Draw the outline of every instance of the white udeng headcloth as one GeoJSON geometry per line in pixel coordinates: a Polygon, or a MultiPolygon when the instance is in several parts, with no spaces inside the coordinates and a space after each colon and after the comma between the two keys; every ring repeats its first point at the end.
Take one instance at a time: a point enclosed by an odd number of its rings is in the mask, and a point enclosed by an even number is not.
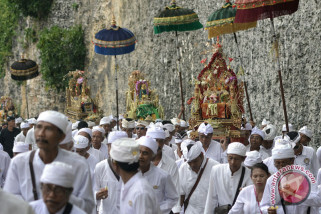
{"type": "Polygon", "coordinates": [[[203,123],[199,126],[198,131],[200,133],[202,133],[206,135],[213,133],[213,129],[211,125],[209,124],[205,125],[207,124],[203,123]]]}
{"type": "Polygon", "coordinates": [[[152,151],[155,155],[157,153],[158,145],[156,141],[152,138],[147,136],[142,136],[142,137],[137,140],[137,141],[139,144],[139,145],[147,147],[152,150],[152,151]]]}
{"type": "Polygon", "coordinates": [[[13,151],[15,153],[20,153],[29,151],[29,144],[28,144],[24,142],[15,142],[13,148],[12,152],[13,151]]]}
{"type": "Polygon", "coordinates": [[[190,143],[182,148],[182,151],[183,155],[187,162],[189,162],[197,158],[201,153],[203,151],[201,142],[197,141],[199,142],[193,143],[195,144],[191,143],[190,143]],[[189,145],[192,144],[192,145],[190,149],[191,150],[188,150],[188,146],[189,145]]]}
{"type": "Polygon", "coordinates": [[[114,131],[110,132],[108,136],[108,140],[107,144],[111,144],[112,143],[118,139],[124,138],[128,138],[128,134],[124,131],[114,131]]]}
{"type": "Polygon", "coordinates": [[[246,156],[246,147],[241,143],[237,142],[233,142],[229,144],[227,150],[227,154],[234,154],[242,156],[246,156]]]}
{"type": "Polygon", "coordinates": [[[74,147],[80,149],[82,149],[88,147],[89,142],[88,138],[85,137],[81,135],[76,135],[74,138],[74,147]]]}
{"type": "Polygon", "coordinates": [[[134,120],[128,121],[126,119],[122,119],[122,127],[125,128],[135,128],[135,121],[134,120]]]}
{"type": "Polygon", "coordinates": [[[275,159],[280,159],[295,158],[294,151],[290,142],[288,139],[282,139],[282,137],[278,137],[280,138],[275,139],[275,145],[273,149],[272,150],[272,158],[275,159]]]}
{"type": "Polygon", "coordinates": [[[88,136],[89,134],[92,139],[92,130],[89,128],[82,128],[78,131],[77,135],[79,135],[80,132],[84,132],[88,134],[88,136]]]}
{"type": "Polygon", "coordinates": [[[164,123],[163,128],[165,128],[170,132],[174,131],[175,129],[174,125],[172,124],[165,124],[164,123]]]}
{"type": "Polygon", "coordinates": [[[261,163],[262,162],[262,158],[260,153],[258,151],[254,150],[254,151],[247,152],[246,154],[246,158],[244,162],[244,165],[248,167],[251,167],[258,163],[261,163]]]}
{"type": "Polygon", "coordinates": [[[158,126],[158,124],[150,123],[149,127],[146,133],[146,136],[148,136],[154,139],[165,139],[166,134],[165,133],[165,132],[162,127],[158,126]]]}
{"type": "Polygon", "coordinates": [[[138,162],[139,156],[140,155],[139,146],[138,142],[131,138],[120,138],[122,139],[118,139],[112,143],[111,148],[110,155],[112,159],[117,161],[126,163],[131,164],[137,162],[138,162]]]}
{"type": "MultiPolygon", "coordinates": [[[[66,134],[66,130],[68,125],[68,121],[67,117],[63,114],[59,112],[55,111],[43,111],[45,112],[41,112],[37,120],[37,122],[43,121],[46,122],[50,123],[57,127],[65,134],[66,134]]],[[[31,123],[29,122],[29,124],[33,124],[31,123]]]]}
{"type": "Polygon", "coordinates": [[[101,133],[103,134],[101,135],[105,135],[105,133],[106,133],[104,129],[99,126],[94,126],[92,130],[92,132],[96,132],[97,131],[101,133]]]}
{"type": "Polygon", "coordinates": [[[59,143],[61,144],[60,145],[69,143],[73,141],[72,132],[72,124],[70,121],[67,127],[66,134],[66,135],[63,141],[59,143]]]}
{"type": "Polygon", "coordinates": [[[266,127],[263,128],[263,130],[265,134],[265,139],[263,140],[274,140],[275,136],[276,138],[277,130],[275,126],[271,124],[267,124],[266,127]]]}
{"type": "Polygon", "coordinates": [[[299,133],[304,134],[305,135],[311,139],[312,139],[313,135],[311,130],[310,129],[309,130],[307,126],[303,126],[299,131],[299,133]]]}
{"type": "Polygon", "coordinates": [[[265,139],[265,132],[260,129],[259,129],[256,127],[255,126],[252,130],[251,135],[255,135],[253,134],[260,135],[264,141],[265,139]]]}
{"type": "Polygon", "coordinates": [[[40,179],[40,182],[52,184],[60,186],[67,188],[71,188],[73,187],[74,179],[75,179],[74,175],[74,171],[72,167],[73,166],[68,165],[68,164],[56,161],[53,162],[45,165],[43,172],[40,179]]]}

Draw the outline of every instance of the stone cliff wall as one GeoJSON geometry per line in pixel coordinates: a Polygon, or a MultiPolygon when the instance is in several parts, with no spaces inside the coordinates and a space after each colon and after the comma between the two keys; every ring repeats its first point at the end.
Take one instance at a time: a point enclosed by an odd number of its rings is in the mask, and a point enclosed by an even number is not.
{"type": "MultiPolygon", "coordinates": [[[[163,33],[159,35],[153,35],[153,17],[168,4],[170,0],[79,0],[55,0],[51,12],[47,20],[41,21],[26,19],[20,21],[20,26],[17,32],[18,36],[14,45],[15,55],[10,61],[8,65],[18,58],[21,47],[19,40],[22,34],[22,30],[27,26],[35,26],[39,30],[45,27],[56,25],[63,27],[69,27],[75,24],[82,24],[85,31],[86,41],[89,50],[86,62],[86,70],[90,75],[89,81],[93,97],[100,96],[100,105],[106,115],[115,113],[115,85],[114,58],[95,54],[91,41],[95,33],[110,23],[113,12],[118,25],[129,29],[136,34],[138,42],[135,51],[127,55],[116,57],[119,65],[120,105],[120,113],[125,111],[125,93],[128,88],[127,81],[129,74],[134,70],[139,70],[145,73],[152,85],[157,91],[167,119],[176,116],[179,112],[180,107],[178,73],[176,67],[176,54],[175,35],[171,33],[163,33]]],[[[275,18],[275,26],[279,36],[281,47],[280,51],[283,80],[289,120],[297,129],[304,125],[309,125],[315,135],[313,143],[318,145],[321,136],[320,109],[321,92],[320,87],[321,43],[321,11],[317,6],[317,0],[300,1],[300,8],[294,15],[275,18]]],[[[258,21],[257,28],[237,33],[244,64],[247,72],[248,88],[252,105],[252,111],[256,122],[260,123],[264,117],[281,128],[284,120],[277,73],[275,63],[270,55],[271,49],[271,30],[269,20],[258,21]]],[[[202,30],[190,32],[179,33],[179,41],[182,58],[181,68],[183,75],[185,97],[187,101],[192,95],[192,81],[202,69],[201,59],[211,56],[202,52],[210,49],[207,45],[212,43],[207,37],[207,32],[202,30]]],[[[40,76],[27,82],[30,117],[46,109],[64,110],[65,94],[58,94],[52,90],[46,90],[40,76]]],[[[202,0],[196,1],[178,0],[177,4],[182,7],[193,8],[199,15],[201,23],[205,24],[208,16],[215,10],[221,7],[225,1],[218,1],[202,0]]],[[[2,94],[8,94],[22,104],[22,110],[25,110],[24,89],[12,82],[8,71],[6,76],[1,82],[2,94]]],[[[220,38],[225,54],[235,60],[231,62],[231,66],[235,71],[239,65],[233,35],[225,35],[220,38]]],[[[28,57],[39,62],[39,53],[34,44],[26,52],[28,57]]]]}

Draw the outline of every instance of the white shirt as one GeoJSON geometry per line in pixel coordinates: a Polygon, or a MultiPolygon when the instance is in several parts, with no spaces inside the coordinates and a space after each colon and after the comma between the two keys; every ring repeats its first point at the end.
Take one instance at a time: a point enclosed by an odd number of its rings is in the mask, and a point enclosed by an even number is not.
{"type": "Polygon", "coordinates": [[[176,163],[179,170],[180,168],[185,161],[185,159],[183,158],[176,160],[176,163]]]}
{"type": "MultiPolygon", "coordinates": [[[[179,192],[179,177],[178,168],[174,160],[166,155],[167,154],[162,153],[162,158],[157,166],[158,167],[166,171],[171,177],[173,182],[176,187],[177,192],[179,192]]],[[[174,214],[180,211],[180,206],[179,201],[176,206],[172,209],[174,214]]]]}
{"type": "Polygon", "coordinates": [[[36,142],[34,132],[34,127],[28,131],[26,137],[25,142],[32,145],[32,150],[36,150],[38,148],[36,142]]]}
{"type": "Polygon", "coordinates": [[[95,183],[94,187],[95,191],[95,199],[96,197],[96,193],[101,190],[100,189],[108,187],[108,197],[99,201],[97,201],[97,211],[99,211],[99,214],[110,214],[119,213],[120,209],[120,198],[121,180],[118,180],[116,176],[114,174],[108,162],[108,160],[103,160],[96,165],[95,172],[94,171],[95,180],[94,178],[95,183]]]}
{"type": "Polygon", "coordinates": [[[173,149],[167,145],[164,145],[162,151],[164,155],[165,152],[166,155],[174,160],[176,160],[176,159],[173,149]]]}
{"type": "Polygon", "coordinates": [[[262,160],[266,160],[265,159],[270,157],[270,155],[261,148],[260,148],[259,152],[261,155],[262,160]]]}
{"type": "Polygon", "coordinates": [[[91,177],[92,181],[93,184],[94,182],[94,172],[96,165],[97,164],[99,163],[98,159],[92,155],[90,153],[89,156],[86,160],[89,166],[90,170],[91,177]]]}
{"type": "MultiPolygon", "coordinates": [[[[73,166],[73,168],[75,171],[75,179],[73,192],[70,198],[70,203],[74,204],[79,207],[83,209],[88,213],[91,213],[94,207],[94,201],[92,189],[92,185],[89,166],[84,158],[77,154],[58,148],[58,154],[54,161],[58,161],[66,163],[73,166]]],[[[18,155],[12,159],[9,168],[4,188],[4,190],[21,197],[26,201],[30,202],[34,200],[32,189],[32,185],[30,172],[29,163],[30,152],[26,152],[18,155]]],[[[45,165],[39,156],[39,149],[37,149],[34,157],[33,164],[34,171],[38,196],[40,198],[42,198],[40,187],[40,178],[45,165]]]]}
{"type": "MultiPolygon", "coordinates": [[[[209,191],[208,184],[209,184],[212,167],[219,164],[218,162],[208,158],[208,162],[200,180],[189,201],[189,203],[185,212],[185,214],[204,213],[205,206],[207,195],[208,189],[209,191]]],[[[184,162],[179,170],[180,178],[180,195],[185,195],[185,201],[189,195],[191,190],[194,185],[201,170],[202,169],[200,169],[198,173],[196,173],[192,170],[187,162],[184,162]]],[[[206,158],[205,157],[201,165],[203,169],[206,162],[206,158]]]]}
{"type": "Polygon", "coordinates": [[[19,142],[25,142],[26,138],[26,137],[23,133],[23,131],[22,131],[15,137],[14,142],[14,143],[19,142]]]}
{"type": "Polygon", "coordinates": [[[2,188],[4,185],[6,179],[7,173],[11,159],[7,152],[0,150],[0,187],[2,188]]]}
{"type": "MultiPolygon", "coordinates": [[[[232,175],[229,164],[221,164],[213,167],[211,171],[210,181],[209,184],[207,197],[204,214],[210,214],[214,213],[215,207],[222,206],[226,205],[234,203],[233,202],[240,178],[241,177],[242,167],[232,175]]],[[[250,177],[250,170],[245,167],[245,171],[243,181],[241,187],[242,188],[246,186],[253,184],[250,177]]]]}
{"type": "Polygon", "coordinates": [[[302,153],[301,155],[295,157],[295,164],[297,165],[301,165],[305,167],[307,169],[316,177],[317,177],[320,166],[317,158],[316,153],[312,147],[303,146],[302,153]]]}
{"type": "Polygon", "coordinates": [[[1,214],[16,214],[14,213],[21,214],[34,214],[34,212],[30,206],[25,202],[19,199],[15,196],[11,194],[4,191],[0,188],[0,204],[1,214]]]}
{"type": "Polygon", "coordinates": [[[205,153],[205,157],[210,158],[220,163],[223,163],[223,159],[222,156],[223,150],[220,143],[216,141],[212,140],[211,141],[211,142],[206,152],[205,153]]]}
{"type": "Polygon", "coordinates": [[[141,172],[137,172],[134,176],[129,179],[125,185],[122,181],[120,201],[120,214],[160,214],[161,212],[153,189],[146,179],[143,178],[141,172]]]}
{"type": "Polygon", "coordinates": [[[178,193],[170,175],[165,171],[164,170],[157,167],[155,167],[151,162],[150,167],[150,168],[147,172],[143,173],[143,177],[147,180],[153,189],[156,195],[157,201],[160,206],[160,209],[163,214],[167,214],[170,213],[171,209],[178,203],[179,197],[178,193]]]}
{"type": "Polygon", "coordinates": [[[104,159],[108,159],[108,148],[106,144],[104,144],[104,140],[101,144],[101,146],[98,150],[103,154],[104,159]]]}
{"type": "Polygon", "coordinates": [[[254,185],[251,185],[246,187],[241,190],[237,199],[231,210],[230,209],[229,214],[259,214],[261,213],[259,205],[256,199],[255,191],[254,189],[254,185]]]}
{"type": "MultiPolygon", "coordinates": [[[[44,203],[43,199],[39,199],[39,200],[31,202],[30,205],[36,214],[50,214],[47,208],[45,203],[44,203]]],[[[76,206],[74,204],[70,213],[71,214],[85,214],[85,212],[78,207],[76,206]]],[[[54,214],[63,214],[63,212],[65,208],[65,206],[57,212],[54,214]]]]}
{"type": "Polygon", "coordinates": [[[98,161],[99,162],[105,159],[105,157],[100,150],[98,150],[92,147],[90,147],[90,148],[87,152],[95,157],[98,161]]]}
{"type": "Polygon", "coordinates": [[[267,165],[268,168],[271,175],[278,171],[279,170],[275,167],[274,163],[274,159],[272,157],[268,157],[270,158],[265,158],[267,159],[263,160],[263,163],[267,165]]]}
{"type": "Polygon", "coordinates": [[[272,147],[269,149],[264,148],[266,147],[260,146],[260,150],[261,150],[268,154],[269,157],[273,156],[272,155],[272,151],[273,147],[272,147]]]}

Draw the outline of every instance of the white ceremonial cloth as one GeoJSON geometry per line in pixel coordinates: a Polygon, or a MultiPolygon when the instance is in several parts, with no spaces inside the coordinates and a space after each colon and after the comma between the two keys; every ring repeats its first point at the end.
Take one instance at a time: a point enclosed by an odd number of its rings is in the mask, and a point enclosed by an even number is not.
{"type": "Polygon", "coordinates": [[[274,159],[272,157],[268,157],[270,158],[265,158],[267,159],[263,160],[263,163],[267,165],[268,168],[271,175],[278,171],[274,164],[274,159]]]}
{"type": "Polygon", "coordinates": [[[270,157],[268,153],[261,149],[260,148],[259,152],[261,155],[262,160],[266,160],[265,159],[270,157]]]}
{"type": "Polygon", "coordinates": [[[157,201],[160,206],[160,209],[163,214],[169,214],[172,209],[178,202],[179,198],[179,195],[174,184],[170,175],[165,171],[157,167],[155,167],[151,162],[150,167],[150,168],[147,172],[143,173],[143,177],[146,178],[146,179],[153,189],[156,195],[157,201]]]}
{"type": "Polygon", "coordinates": [[[100,162],[96,165],[96,166],[94,174],[95,178],[94,180],[95,182],[94,188],[95,192],[95,199],[96,197],[96,193],[101,190],[100,189],[108,187],[108,197],[105,199],[98,201],[97,202],[97,211],[102,210],[102,213],[98,213],[101,214],[110,214],[119,213],[120,209],[120,198],[121,180],[117,180],[117,179],[112,170],[108,162],[108,160],[104,160],[100,162]]]}
{"type": "MultiPolygon", "coordinates": [[[[222,164],[212,167],[209,185],[208,189],[209,189],[207,196],[204,214],[210,214],[214,213],[214,209],[218,206],[223,206],[228,204],[232,204],[241,175],[242,167],[232,175],[229,164],[222,164]]],[[[250,177],[250,170],[245,167],[245,172],[241,188],[252,184],[252,181],[250,177]]]]}
{"type": "Polygon", "coordinates": [[[93,184],[94,182],[94,172],[96,165],[97,164],[99,163],[98,159],[92,155],[90,153],[89,156],[86,160],[89,166],[90,170],[91,177],[92,181],[93,184]]]}
{"type": "MultiPolygon", "coordinates": [[[[70,197],[70,203],[74,204],[83,209],[89,214],[91,213],[94,207],[94,201],[92,189],[92,183],[90,175],[90,170],[88,165],[85,159],[79,155],[75,153],[67,151],[63,149],[58,148],[58,154],[54,161],[57,161],[72,165],[75,172],[75,179],[73,191],[72,195],[70,197]]],[[[29,164],[29,160],[30,152],[26,152],[18,155],[12,159],[8,172],[5,185],[4,190],[21,197],[26,201],[30,202],[34,200],[32,189],[32,185],[29,164]]],[[[42,197],[40,188],[40,184],[39,180],[43,171],[45,165],[39,156],[39,149],[37,149],[35,155],[33,162],[36,184],[37,192],[40,199],[42,197]]]]}
{"type": "MultiPolygon", "coordinates": [[[[197,186],[190,199],[189,204],[184,214],[204,213],[207,195],[208,189],[209,191],[208,184],[209,184],[212,167],[219,164],[216,160],[209,159],[205,169],[199,182],[197,186]]],[[[191,190],[194,185],[201,170],[202,169],[200,169],[198,173],[195,173],[190,167],[187,162],[183,163],[179,170],[180,180],[180,195],[185,195],[185,200],[189,195],[191,190]]],[[[206,161],[206,158],[205,157],[200,168],[205,168],[204,167],[206,161]]]]}
{"type": "Polygon", "coordinates": [[[172,148],[167,145],[164,145],[163,148],[162,152],[166,154],[166,155],[174,160],[176,160],[174,152],[172,148]]]}
{"type": "Polygon", "coordinates": [[[0,204],[1,214],[34,214],[34,212],[30,206],[25,202],[15,196],[4,191],[0,188],[0,204]]]}
{"type": "MultiPolygon", "coordinates": [[[[39,199],[39,200],[31,202],[30,205],[36,214],[50,214],[47,208],[45,203],[44,203],[43,199],[39,199]]],[[[85,214],[85,212],[78,207],[76,206],[74,204],[70,213],[71,214],[85,214]]],[[[63,212],[65,208],[65,206],[57,212],[54,214],[63,214],[63,212]]]]}
{"type": "Polygon", "coordinates": [[[92,147],[90,147],[90,148],[87,152],[95,157],[98,161],[99,162],[105,159],[106,159],[102,152],[101,151],[96,149],[92,147]]]}
{"type": "Polygon", "coordinates": [[[235,203],[232,208],[229,212],[229,214],[261,214],[260,208],[258,203],[257,202],[254,189],[254,185],[250,185],[246,187],[245,187],[241,190],[235,203]]]}
{"type": "Polygon", "coordinates": [[[223,150],[220,143],[216,141],[212,140],[206,152],[205,153],[205,157],[211,158],[212,159],[220,163],[223,163],[223,159],[222,156],[223,150]]]}
{"type": "Polygon", "coordinates": [[[320,168],[321,166],[321,145],[317,150],[316,154],[319,162],[320,168]]]}
{"type": "Polygon", "coordinates": [[[26,137],[23,133],[23,131],[22,131],[15,137],[14,142],[25,142],[26,138],[26,137]]]}
{"type": "Polygon", "coordinates": [[[179,170],[180,168],[185,161],[185,159],[183,158],[181,158],[175,161],[178,168],[179,170]]]}
{"type": "Polygon", "coordinates": [[[269,149],[264,148],[266,147],[260,146],[260,150],[261,150],[268,154],[268,157],[271,157],[272,155],[272,151],[273,147],[269,149]]]}
{"type": "MultiPolygon", "coordinates": [[[[162,153],[162,158],[157,166],[167,172],[171,177],[174,184],[176,188],[177,192],[179,192],[179,175],[178,168],[175,161],[171,158],[166,155],[167,154],[162,153]]],[[[172,209],[173,213],[175,213],[179,212],[181,208],[179,202],[178,202],[176,206],[172,209]]]]}
{"type": "Polygon", "coordinates": [[[301,165],[303,166],[311,172],[316,177],[317,177],[320,166],[319,162],[317,158],[316,153],[312,147],[304,146],[303,147],[302,154],[298,156],[296,156],[295,160],[295,164],[297,165],[301,165]]]}
{"type": "Polygon", "coordinates": [[[28,131],[26,137],[25,142],[32,145],[32,150],[36,150],[38,148],[36,143],[34,131],[34,127],[28,131]]]}
{"type": "Polygon", "coordinates": [[[134,176],[129,179],[125,185],[122,181],[120,203],[120,214],[150,214],[160,214],[161,212],[153,189],[146,179],[142,176],[141,172],[137,172],[134,176]]]}
{"type": "Polygon", "coordinates": [[[0,150],[0,187],[2,188],[4,185],[6,178],[7,174],[11,159],[7,152],[0,150]]]}

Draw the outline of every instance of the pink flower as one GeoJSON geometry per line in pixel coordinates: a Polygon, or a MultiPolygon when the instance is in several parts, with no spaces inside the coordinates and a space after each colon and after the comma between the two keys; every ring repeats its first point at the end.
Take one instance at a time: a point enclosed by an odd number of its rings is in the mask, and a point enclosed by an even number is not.
{"type": "Polygon", "coordinates": [[[79,84],[83,83],[84,78],[83,77],[79,77],[77,80],[78,85],[79,84]]]}

